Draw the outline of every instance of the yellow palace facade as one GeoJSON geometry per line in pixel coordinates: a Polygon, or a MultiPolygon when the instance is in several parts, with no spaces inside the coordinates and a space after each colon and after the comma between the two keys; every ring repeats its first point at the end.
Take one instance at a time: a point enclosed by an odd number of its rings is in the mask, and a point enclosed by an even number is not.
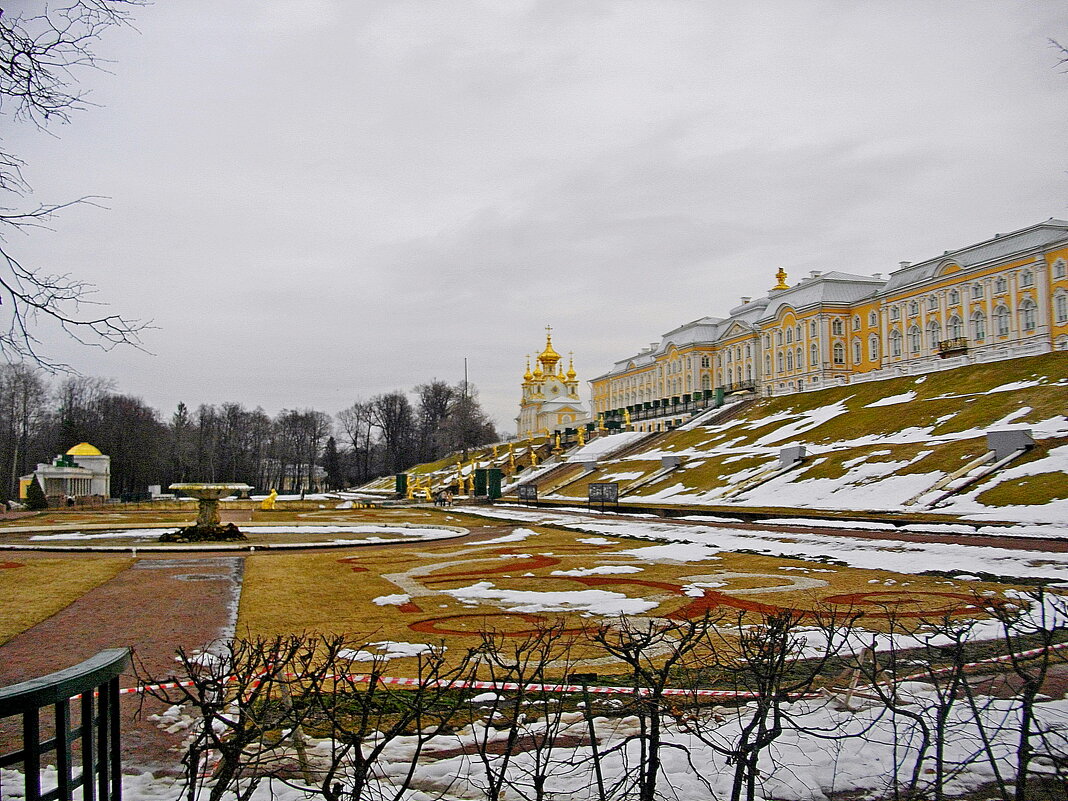
{"type": "Polygon", "coordinates": [[[723,318],[706,317],[679,326],[591,382],[593,414],[633,418],[638,429],[657,430],[677,424],[713,396],[738,392],[777,395],[1061,350],[1068,351],[1068,221],[1052,219],[914,264],[904,262],[888,276],[814,271],[792,285],[783,269],[777,275],[778,282],[763,298],[745,298],[723,318]]]}

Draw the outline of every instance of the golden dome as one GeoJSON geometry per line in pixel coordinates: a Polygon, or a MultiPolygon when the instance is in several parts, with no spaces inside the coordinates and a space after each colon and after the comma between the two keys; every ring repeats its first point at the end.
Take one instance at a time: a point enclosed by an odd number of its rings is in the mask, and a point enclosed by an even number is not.
{"type": "Polygon", "coordinates": [[[551,327],[547,326],[546,346],[542,353],[537,357],[547,373],[553,373],[556,365],[562,357],[553,349],[551,341],[551,327]]]}
{"type": "Polygon", "coordinates": [[[566,377],[569,382],[572,382],[576,379],[577,375],[573,365],[573,353],[569,359],[569,367],[566,374],[566,377]]]}
{"type": "Polygon", "coordinates": [[[74,446],[67,451],[65,455],[78,456],[98,456],[103,455],[101,451],[87,442],[83,442],[74,446]]]}
{"type": "Polygon", "coordinates": [[[534,381],[541,381],[544,377],[544,373],[541,367],[541,363],[537,363],[533,372],[533,377],[532,375],[534,381]]]}
{"type": "Polygon", "coordinates": [[[529,356],[527,356],[526,365],[526,369],[523,375],[523,379],[525,383],[529,383],[533,377],[530,369],[529,356]]]}

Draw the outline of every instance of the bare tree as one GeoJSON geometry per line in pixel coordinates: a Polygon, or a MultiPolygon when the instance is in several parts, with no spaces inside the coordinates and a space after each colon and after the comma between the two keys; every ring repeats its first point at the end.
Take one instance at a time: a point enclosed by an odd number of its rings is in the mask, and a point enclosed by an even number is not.
{"type": "MultiPolygon", "coordinates": [[[[69,0],[52,5],[38,5],[36,11],[0,13],[0,114],[42,128],[54,121],[67,122],[72,112],[88,106],[84,93],[73,86],[77,71],[101,65],[94,47],[105,29],[128,22],[131,6],[141,5],[141,0],[69,0]]],[[[0,329],[0,351],[8,360],[29,360],[53,369],[66,367],[44,356],[38,349],[40,342],[36,333],[41,323],[49,322],[79,342],[108,349],[118,345],[138,345],[145,323],[116,314],[85,314],[82,308],[92,303],[93,286],[66,273],[26,264],[10,250],[9,234],[48,225],[60,210],[75,203],[92,201],[87,197],[72,202],[31,206],[8,203],[0,205],[0,298],[8,310],[7,329],[0,329]]],[[[0,149],[0,191],[15,199],[26,194],[30,190],[23,176],[23,162],[14,154],[0,149]]]]}

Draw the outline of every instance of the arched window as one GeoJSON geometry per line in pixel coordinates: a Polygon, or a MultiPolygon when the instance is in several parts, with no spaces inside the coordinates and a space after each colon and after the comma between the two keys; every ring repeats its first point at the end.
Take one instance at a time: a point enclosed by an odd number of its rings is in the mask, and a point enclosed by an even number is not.
{"type": "Polygon", "coordinates": [[[972,333],[975,340],[980,342],[984,340],[986,336],[986,320],[985,316],[981,311],[977,311],[972,316],[972,333]]]}
{"type": "Polygon", "coordinates": [[[786,330],[785,336],[785,340],[787,344],[793,343],[794,333],[792,328],[786,330]]]}
{"type": "Polygon", "coordinates": [[[933,350],[937,348],[942,336],[941,327],[937,320],[933,320],[928,323],[927,330],[927,337],[928,347],[933,350]]]}
{"type": "Polygon", "coordinates": [[[832,335],[842,335],[844,332],[844,326],[842,320],[839,318],[835,318],[832,322],[832,335]]]}
{"type": "Polygon", "coordinates": [[[1062,324],[1068,322],[1068,294],[1059,291],[1054,298],[1054,312],[1057,323],[1062,324]]]}
{"type": "Polygon", "coordinates": [[[819,360],[818,351],[818,346],[814,343],[810,345],[810,366],[814,367],[818,365],[819,360]]]}
{"type": "Polygon", "coordinates": [[[869,312],[868,323],[869,327],[876,327],[878,320],[877,312],[873,310],[869,312]]]}
{"type": "Polygon", "coordinates": [[[911,354],[919,354],[922,348],[922,335],[918,326],[914,325],[909,328],[909,349],[911,354]]]}
{"type": "Polygon", "coordinates": [[[792,371],[794,368],[794,357],[792,351],[787,351],[786,356],[786,366],[788,371],[792,371]]]}
{"type": "Polygon", "coordinates": [[[746,363],[746,378],[749,382],[753,380],[753,367],[751,363],[746,363]]]}
{"type": "Polygon", "coordinates": [[[875,335],[869,336],[868,345],[869,360],[874,361],[879,360],[879,338],[875,335]]]}
{"type": "Polygon", "coordinates": [[[803,332],[802,325],[798,324],[795,330],[795,337],[798,342],[802,341],[802,336],[803,332]]]}
{"type": "Polygon", "coordinates": [[[1000,277],[995,280],[994,285],[994,292],[997,294],[1005,293],[1007,290],[1007,281],[1004,277],[1000,277]]]}
{"type": "Polygon", "coordinates": [[[1061,279],[1068,276],[1068,264],[1063,259],[1059,259],[1053,264],[1052,275],[1054,279],[1061,279]]]}
{"type": "Polygon", "coordinates": [[[771,355],[765,355],[764,366],[764,371],[767,376],[771,374],[771,355]]]}
{"type": "Polygon", "coordinates": [[[963,321],[956,315],[952,315],[947,324],[947,336],[952,339],[956,338],[960,338],[964,336],[963,325],[963,321]]]}
{"type": "Polygon", "coordinates": [[[1029,270],[1024,270],[1020,276],[1020,287],[1031,287],[1034,283],[1034,274],[1029,270]]]}
{"type": "Polygon", "coordinates": [[[936,295],[932,295],[927,298],[927,305],[928,311],[934,311],[938,309],[938,299],[936,295]]]}
{"type": "Polygon", "coordinates": [[[729,366],[732,363],[733,357],[733,351],[728,348],[726,355],[726,361],[729,366]]]}
{"type": "Polygon", "coordinates": [[[919,307],[917,301],[913,301],[909,303],[908,312],[910,316],[916,316],[919,312],[919,307]]]}
{"type": "Polygon", "coordinates": [[[890,352],[893,357],[900,357],[902,354],[902,335],[900,331],[895,328],[890,335],[890,352]]]}
{"type": "Polygon", "coordinates": [[[809,330],[810,336],[815,337],[817,334],[817,323],[815,320],[811,320],[809,326],[809,330]]]}
{"type": "Polygon", "coordinates": [[[995,310],[994,314],[995,322],[995,329],[998,336],[1008,336],[1010,329],[1010,314],[1007,307],[999,305],[995,310]]]}
{"type": "Polygon", "coordinates": [[[707,374],[702,376],[701,382],[702,390],[711,390],[711,377],[707,374]]]}
{"type": "Polygon", "coordinates": [[[900,319],[901,311],[898,306],[891,306],[889,314],[891,321],[896,321],[900,319]]]}
{"type": "Polygon", "coordinates": [[[781,329],[776,331],[776,345],[783,345],[783,333],[781,329]]]}
{"type": "Polygon", "coordinates": [[[764,334],[764,348],[771,348],[771,338],[770,334],[764,334]]]}
{"type": "Polygon", "coordinates": [[[854,339],[852,343],[853,355],[853,360],[854,364],[859,364],[862,360],[862,345],[860,339],[854,339]]]}
{"type": "Polygon", "coordinates": [[[803,349],[799,346],[796,350],[796,363],[797,369],[801,370],[804,366],[803,355],[803,349]]]}
{"type": "Polygon", "coordinates": [[[852,322],[853,330],[855,331],[860,330],[861,326],[861,319],[860,315],[854,315],[852,322]]]}
{"type": "Polygon", "coordinates": [[[751,344],[747,343],[745,346],[745,357],[749,359],[752,355],[752,349],[751,344]]]}
{"type": "Polygon", "coordinates": [[[781,351],[777,356],[777,372],[782,373],[784,369],[784,357],[781,351]]]}
{"type": "Polygon", "coordinates": [[[980,299],[984,296],[983,288],[982,284],[977,283],[972,286],[972,299],[980,299]]]}
{"type": "Polygon", "coordinates": [[[1035,330],[1037,317],[1036,313],[1037,309],[1036,305],[1029,297],[1020,304],[1020,310],[1022,329],[1027,332],[1032,332],[1035,330]]]}
{"type": "Polygon", "coordinates": [[[845,363],[845,350],[843,344],[839,342],[834,344],[833,351],[833,360],[835,365],[841,365],[845,363]]]}
{"type": "Polygon", "coordinates": [[[960,301],[960,294],[958,290],[954,289],[949,292],[949,297],[948,295],[950,305],[958,305],[960,301]]]}

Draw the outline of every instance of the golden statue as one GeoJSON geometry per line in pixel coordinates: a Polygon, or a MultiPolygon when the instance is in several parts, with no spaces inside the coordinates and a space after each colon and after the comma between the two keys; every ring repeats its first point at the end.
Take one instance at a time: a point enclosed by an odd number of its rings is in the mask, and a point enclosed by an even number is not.
{"type": "Polygon", "coordinates": [[[598,415],[598,420],[597,431],[606,431],[604,419],[604,414],[602,413],[598,415]]]}
{"type": "Polygon", "coordinates": [[[585,426],[583,425],[577,429],[578,446],[581,447],[585,445],[585,426]]]}
{"type": "Polygon", "coordinates": [[[629,427],[631,424],[631,419],[629,410],[624,409],[624,424],[629,427]]]}
{"type": "Polygon", "coordinates": [[[498,457],[498,445],[494,444],[492,447],[493,458],[495,461],[498,457]]]}
{"type": "Polygon", "coordinates": [[[430,484],[428,483],[423,489],[425,496],[425,500],[428,502],[433,502],[433,497],[430,484]]]}
{"type": "Polygon", "coordinates": [[[261,503],[261,510],[274,510],[276,499],[278,494],[276,489],[271,489],[269,494],[261,503]]]}
{"type": "Polygon", "coordinates": [[[512,443],[510,441],[508,444],[508,458],[509,474],[514,475],[516,471],[515,457],[512,443]]]}
{"type": "Polygon", "coordinates": [[[532,467],[536,467],[538,463],[538,458],[536,452],[532,446],[530,450],[531,464],[532,467]]]}

